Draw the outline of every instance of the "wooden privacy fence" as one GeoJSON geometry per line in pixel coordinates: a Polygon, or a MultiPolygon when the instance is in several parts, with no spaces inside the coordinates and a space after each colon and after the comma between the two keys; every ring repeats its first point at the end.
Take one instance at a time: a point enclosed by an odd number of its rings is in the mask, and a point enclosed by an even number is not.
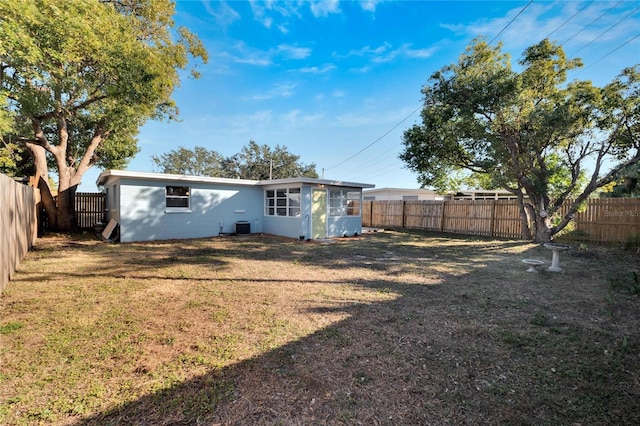
{"type": "MultiPolygon", "coordinates": [[[[411,201],[364,201],[362,212],[363,226],[418,229],[449,233],[509,238],[522,238],[522,221],[516,200],[493,200],[411,201]]],[[[589,200],[584,210],[577,214],[573,222],[575,232],[564,235],[563,239],[570,241],[597,242],[626,242],[633,237],[640,238],[640,198],[606,198],[589,200]]]]}
{"type": "Polygon", "coordinates": [[[0,293],[5,289],[11,277],[29,249],[34,243],[37,237],[38,225],[37,206],[40,201],[40,194],[38,189],[18,183],[4,175],[0,174],[0,265],[2,272],[0,279],[0,293]]]}
{"type": "Polygon", "coordinates": [[[79,229],[88,229],[93,227],[96,223],[105,221],[105,195],[102,193],[75,193],[75,206],[76,224],[79,229]]]}
{"type": "MultiPolygon", "coordinates": [[[[105,195],[102,193],[83,193],[79,192],[75,194],[74,208],[76,224],[77,228],[83,230],[92,228],[96,223],[105,221],[105,210],[106,206],[105,195]]],[[[54,201],[57,206],[58,196],[54,197],[54,201]]]]}

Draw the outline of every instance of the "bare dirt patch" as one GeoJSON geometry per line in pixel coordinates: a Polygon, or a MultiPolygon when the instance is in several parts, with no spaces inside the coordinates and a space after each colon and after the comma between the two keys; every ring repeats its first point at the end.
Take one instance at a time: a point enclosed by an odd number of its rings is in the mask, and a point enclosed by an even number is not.
{"type": "Polygon", "coordinates": [[[151,243],[107,244],[88,238],[49,237],[39,240],[0,299],[0,423],[7,424],[441,424],[640,424],[640,366],[640,321],[633,272],[638,273],[639,254],[606,247],[575,248],[560,255],[564,273],[526,273],[525,257],[551,261],[548,249],[523,242],[455,237],[413,232],[381,232],[322,244],[259,235],[151,243]]]}

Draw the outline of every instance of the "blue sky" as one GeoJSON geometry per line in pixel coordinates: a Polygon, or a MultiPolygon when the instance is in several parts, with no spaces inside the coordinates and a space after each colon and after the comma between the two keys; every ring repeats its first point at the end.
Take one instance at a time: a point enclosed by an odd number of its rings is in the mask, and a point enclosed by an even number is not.
{"type": "MultiPolygon", "coordinates": [[[[640,1],[386,1],[367,0],[363,1],[177,1],[175,21],[177,26],[185,26],[200,37],[209,53],[209,64],[198,64],[201,79],[184,78],[174,97],[180,110],[180,122],[148,122],[139,134],[140,151],[126,169],[133,171],[157,171],[150,158],[180,147],[202,146],[226,156],[237,153],[252,140],[261,145],[284,146],[304,163],[315,163],[318,173],[329,179],[375,184],[379,188],[418,188],[416,175],[405,168],[399,158],[403,130],[420,121],[421,89],[432,73],[454,62],[475,37],[482,36],[504,44],[504,49],[516,60],[525,48],[547,37],[562,44],[568,57],[582,57],[585,66],[571,75],[571,79],[591,80],[601,86],[611,81],[623,68],[640,63],[640,1]]],[[[80,191],[96,191],[94,183],[101,170],[93,169],[84,176],[80,191]]]]}

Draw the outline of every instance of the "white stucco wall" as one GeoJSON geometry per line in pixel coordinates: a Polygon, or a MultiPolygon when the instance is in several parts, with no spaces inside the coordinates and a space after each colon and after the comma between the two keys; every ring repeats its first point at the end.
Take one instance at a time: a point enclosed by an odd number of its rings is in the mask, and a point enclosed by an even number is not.
{"type": "Polygon", "coordinates": [[[120,238],[122,242],[159,240],[216,236],[222,233],[235,233],[235,224],[239,221],[248,221],[251,225],[251,232],[255,232],[263,227],[263,206],[262,189],[254,187],[240,187],[228,185],[214,185],[199,183],[178,183],[171,181],[141,181],[122,179],[120,183],[120,238]],[[165,207],[165,189],[167,185],[182,185],[191,187],[190,202],[190,210],[186,212],[169,212],[165,207]]]}

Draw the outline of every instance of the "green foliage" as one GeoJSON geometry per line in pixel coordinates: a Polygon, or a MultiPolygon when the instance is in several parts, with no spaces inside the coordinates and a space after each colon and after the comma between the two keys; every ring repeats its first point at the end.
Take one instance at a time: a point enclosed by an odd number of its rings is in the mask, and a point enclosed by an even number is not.
{"type": "Polygon", "coordinates": [[[203,147],[196,147],[192,150],[182,147],[159,156],[152,156],[152,161],[165,173],[247,179],[254,180],[280,179],[294,177],[318,177],[314,164],[305,165],[299,161],[300,157],[289,153],[285,147],[277,146],[273,149],[266,145],[259,145],[251,140],[248,145],[243,147],[240,153],[225,158],[221,154],[203,147]]]}
{"type": "Polygon", "coordinates": [[[202,176],[222,176],[222,165],[224,158],[218,153],[199,146],[197,146],[192,150],[182,147],[159,156],[152,156],[152,160],[156,166],[160,167],[163,173],[168,173],[189,175],[202,176]]]}
{"type": "Polygon", "coordinates": [[[628,299],[640,297],[640,277],[638,273],[633,271],[624,276],[611,278],[609,281],[609,288],[606,297],[609,307],[609,315],[613,317],[613,308],[617,297],[624,297],[628,299]]]}
{"type": "Polygon", "coordinates": [[[622,169],[617,180],[613,182],[608,187],[604,188],[600,196],[604,198],[607,197],[640,197],[640,162],[629,166],[622,169]]]}
{"type": "Polygon", "coordinates": [[[0,327],[0,334],[8,334],[16,331],[20,329],[24,326],[22,323],[18,322],[10,322],[6,324],[1,326],[0,327]]]}
{"type": "Polygon", "coordinates": [[[625,245],[625,249],[627,250],[640,252],[640,233],[635,233],[628,236],[625,245]]]}
{"type": "Polygon", "coordinates": [[[491,46],[479,38],[469,46],[456,63],[445,67],[434,73],[422,91],[424,98],[421,124],[406,130],[403,137],[404,147],[401,158],[412,170],[416,171],[423,186],[432,185],[441,190],[459,182],[459,172],[464,171],[465,177],[461,182],[493,188],[501,187],[528,198],[529,211],[533,213],[538,232],[535,237],[547,240],[567,225],[583,201],[597,189],[613,181],[621,172],[640,161],[640,64],[626,69],[614,81],[602,88],[595,87],[590,81],[568,81],[568,72],[582,65],[579,59],[568,60],[561,46],[545,40],[526,49],[519,63],[523,71],[517,72],[512,69],[510,57],[501,51],[501,45],[491,46]],[[560,214],[560,208],[566,200],[576,198],[565,214],[560,214]],[[587,175],[585,167],[593,167],[592,176],[587,175]]]}
{"type": "Polygon", "coordinates": [[[67,0],[0,1],[0,134],[15,133],[13,140],[24,142],[33,155],[38,175],[46,175],[44,154],[51,158],[58,173],[60,190],[65,191],[80,183],[82,177],[90,167],[122,167],[137,153],[137,130],[149,119],[174,118],[178,110],[171,96],[174,88],[179,85],[179,71],[187,67],[191,58],[207,61],[206,52],[197,37],[184,28],[174,29],[173,16],[175,4],[169,0],[150,0],[142,2],[67,0]]]}

